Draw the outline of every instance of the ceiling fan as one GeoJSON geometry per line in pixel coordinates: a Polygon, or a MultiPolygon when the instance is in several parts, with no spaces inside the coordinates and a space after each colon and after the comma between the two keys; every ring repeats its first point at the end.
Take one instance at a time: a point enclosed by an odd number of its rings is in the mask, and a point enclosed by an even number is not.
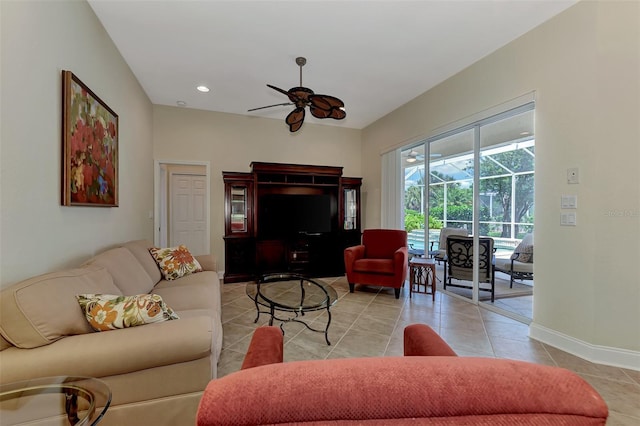
{"type": "MultiPolygon", "coordinates": [[[[407,157],[406,162],[411,163],[418,161],[422,161],[425,159],[425,155],[418,152],[414,150],[411,150],[407,155],[407,157]]],[[[431,158],[438,158],[442,156],[442,154],[436,153],[432,153],[428,156],[431,158]]]]}
{"type": "Polygon", "coordinates": [[[295,132],[299,130],[304,122],[305,114],[305,107],[308,106],[312,115],[317,118],[322,119],[330,118],[338,120],[343,120],[346,116],[343,102],[339,99],[333,96],[316,94],[310,89],[302,86],[302,68],[306,63],[306,58],[302,57],[297,57],[295,61],[300,68],[300,86],[291,88],[287,91],[274,86],[267,84],[267,86],[285,95],[289,98],[290,102],[271,105],[250,109],[248,111],[253,111],[278,106],[295,105],[295,109],[287,115],[285,121],[289,126],[290,132],[295,132]]]}

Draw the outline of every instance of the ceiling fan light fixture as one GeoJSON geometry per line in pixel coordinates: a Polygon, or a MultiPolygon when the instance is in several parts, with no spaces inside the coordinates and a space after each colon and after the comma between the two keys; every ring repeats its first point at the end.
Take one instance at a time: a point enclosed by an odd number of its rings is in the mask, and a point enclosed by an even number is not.
{"type": "Polygon", "coordinates": [[[300,85],[286,91],[267,83],[268,87],[281,93],[287,96],[290,102],[250,109],[247,111],[253,111],[276,106],[294,105],[295,109],[287,115],[285,121],[292,133],[298,131],[302,126],[305,116],[305,109],[308,105],[311,114],[315,117],[321,119],[331,118],[337,120],[341,120],[346,117],[346,113],[343,102],[339,99],[332,96],[316,94],[309,88],[302,86],[302,67],[307,63],[306,58],[302,57],[297,57],[295,61],[300,69],[300,85]]]}
{"type": "Polygon", "coordinates": [[[407,161],[405,162],[412,163],[417,161],[415,157],[410,157],[405,160],[407,161]]]}

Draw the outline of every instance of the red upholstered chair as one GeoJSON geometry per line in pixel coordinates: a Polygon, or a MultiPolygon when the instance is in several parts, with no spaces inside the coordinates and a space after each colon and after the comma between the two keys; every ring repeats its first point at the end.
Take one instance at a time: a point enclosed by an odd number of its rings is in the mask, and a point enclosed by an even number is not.
{"type": "Polygon", "coordinates": [[[367,284],[394,288],[396,300],[399,298],[400,289],[404,284],[407,274],[408,249],[407,244],[407,233],[403,230],[379,229],[368,229],[363,232],[362,244],[345,249],[344,256],[345,266],[350,292],[354,292],[355,284],[367,284]]]}
{"type": "Polygon", "coordinates": [[[197,416],[197,426],[277,424],[281,426],[306,424],[321,425],[358,425],[366,423],[380,425],[605,425],[609,410],[600,395],[583,379],[576,374],[561,368],[505,359],[460,357],[430,328],[423,324],[413,324],[404,329],[404,357],[343,358],[282,363],[283,335],[278,327],[261,327],[255,330],[242,370],[209,382],[200,401],[197,416]]]}

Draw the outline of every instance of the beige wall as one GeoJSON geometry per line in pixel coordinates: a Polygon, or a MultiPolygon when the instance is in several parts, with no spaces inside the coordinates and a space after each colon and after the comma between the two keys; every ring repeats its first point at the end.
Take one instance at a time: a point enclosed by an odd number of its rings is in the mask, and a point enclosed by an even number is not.
{"type": "Polygon", "coordinates": [[[78,1],[4,1],[0,2],[1,28],[1,55],[0,228],[0,285],[5,286],[24,278],[57,269],[77,265],[98,251],[117,243],[136,238],[152,238],[153,221],[147,215],[153,208],[152,111],[150,102],[87,3],[78,1]],[[64,207],[60,206],[61,154],[61,73],[63,69],[72,71],[119,115],[119,208],[64,207]]]}
{"type": "Polygon", "coordinates": [[[361,131],[314,124],[309,119],[298,132],[291,134],[284,122],[285,113],[281,120],[269,119],[175,107],[155,105],[153,114],[154,144],[154,159],[177,161],[210,161],[211,179],[211,251],[217,256],[220,271],[224,269],[224,192],[222,171],[250,172],[251,161],[339,166],[343,166],[343,176],[360,176],[362,171],[361,164],[361,131]]]}
{"type": "MultiPolygon", "coordinates": [[[[640,156],[640,2],[580,2],[575,6],[504,47],[363,130],[363,174],[369,193],[379,192],[381,151],[400,142],[432,135],[432,130],[533,91],[536,95],[536,243],[534,327],[586,343],[587,349],[611,348],[640,351],[640,275],[636,266],[640,258],[640,181],[637,172],[640,156]],[[578,194],[577,227],[559,227],[561,194],[578,194]],[[566,168],[580,167],[580,185],[566,184],[566,168]]],[[[367,208],[379,209],[380,199],[369,200],[367,208]]],[[[365,226],[376,226],[376,221],[368,221],[365,226]]]]}

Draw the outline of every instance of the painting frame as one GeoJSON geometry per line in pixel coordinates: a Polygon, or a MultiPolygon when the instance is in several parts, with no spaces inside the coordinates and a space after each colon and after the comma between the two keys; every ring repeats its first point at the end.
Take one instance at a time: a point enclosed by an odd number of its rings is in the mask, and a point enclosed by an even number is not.
{"type": "Polygon", "coordinates": [[[62,70],[62,186],[61,197],[63,206],[119,207],[118,170],[119,119],[117,114],[77,77],[70,71],[62,70]]]}

